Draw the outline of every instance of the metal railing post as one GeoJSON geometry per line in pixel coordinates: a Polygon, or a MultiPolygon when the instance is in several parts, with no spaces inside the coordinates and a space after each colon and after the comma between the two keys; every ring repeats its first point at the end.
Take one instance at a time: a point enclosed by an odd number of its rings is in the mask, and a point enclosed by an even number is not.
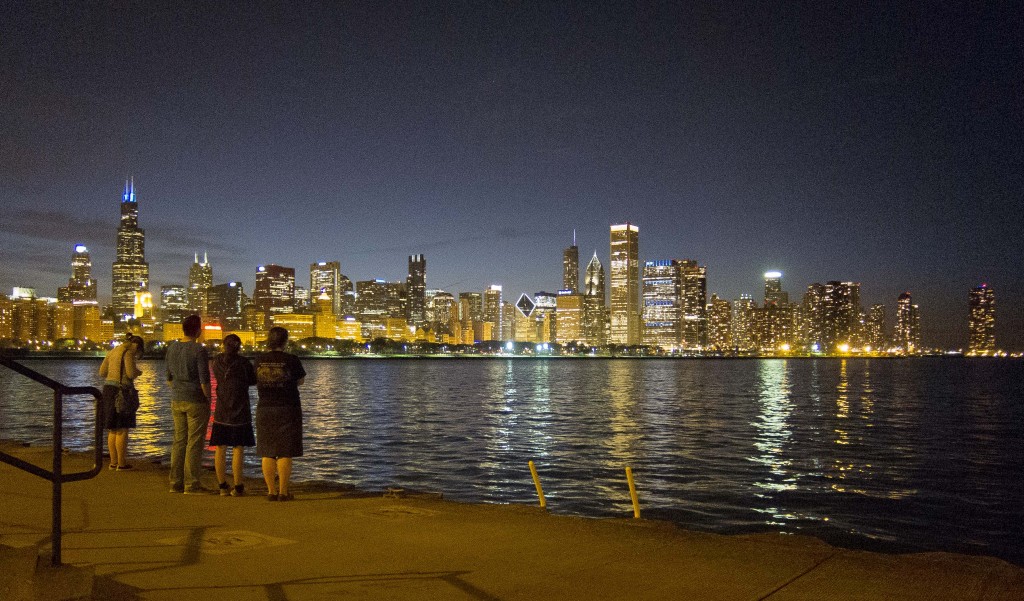
{"type": "Polygon", "coordinates": [[[52,502],[51,564],[55,567],[62,565],[62,493],[63,473],[62,469],[63,449],[63,426],[62,395],[60,390],[54,390],[53,427],[52,502]]]}

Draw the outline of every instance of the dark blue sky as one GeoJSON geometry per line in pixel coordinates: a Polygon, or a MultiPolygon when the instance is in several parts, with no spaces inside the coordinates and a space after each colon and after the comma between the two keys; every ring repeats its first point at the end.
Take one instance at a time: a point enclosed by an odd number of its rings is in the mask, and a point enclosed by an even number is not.
{"type": "Polygon", "coordinates": [[[748,292],[761,299],[763,271],[779,268],[791,298],[799,299],[809,283],[836,279],[861,281],[864,303],[893,303],[907,289],[921,307],[926,344],[965,345],[967,290],[984,281],[997,290],[998,341],[1007,348],[1024,349],[1024,278],[1019,207],[1022,194],[1022,16],[1018,8],[965,3],[786,3],[772,7],[738,3],[409,3],[302,4],[265,10],[229,3],[186,4],[170,9],[139,5],[25,3],[6,9],[0,41],[0,197],[0,290],[27,284],[50,296],[69,276],[73,244],[89,245],[102,295],[107,299],[123,177],[134,173],[153,286],[184,282],[194,253],[208,251],[216,281],[241,280],[250,292],[258,263],[294,265],[303,284],[310,262],[336,259],[351,279],[404,279],[408,254],[426,254],[428,286],[459,292],[503,283],[507,297],[560,287],[561,252],[576,229],[583,262],[595,251],[607,267],[608,224],[629,221],[639,225],[641,259],[693,258],[708,266],[709,291],[731,299],[748,292]]]}

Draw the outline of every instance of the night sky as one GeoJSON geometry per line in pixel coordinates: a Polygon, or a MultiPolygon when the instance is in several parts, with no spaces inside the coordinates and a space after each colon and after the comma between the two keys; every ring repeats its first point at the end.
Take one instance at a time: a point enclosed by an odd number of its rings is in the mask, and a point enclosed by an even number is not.
{"type": "Polygon", "coordinates": [[[272,263],[296,267],[298,284],[308,286],[309,263],[337,259],[350,279],[405,279],[407,255],[426,254],[428,287],[458,292],[503,284],[506,300],[561,285],[561,252],[576,231],[583,265],[595,251],[608,269],[609,224],[630,221],[640,228],[640,260],[690,258],[708,266],[708,291],[732,300],[745,292],[762,299],[764,270],[781,269],[790,298],[798,302],[809,282],[860,281],[864,306],[883,301],[892,320],[897,295],[907,289],[921,307],[924,344],[966,347],[967,289],[985,281],[997,291],[997,344],[1011,350],[1024,348],[1024,276],[1021,235],[1024,20],[1016,3],[815,3],[519,3],[449,2],[288,4],[266,11],[241,3],[190,3],[171,9],[124,3],[14,3],[4,9],[0,39],[0,290],[29,285],[48,297],[68,281],[73,245],[87,244],[104,303],[109,300],[120,199],[126,175],[134,175],[152,287],[185,281],[194,253],[208,252],[216,283],[239,279],[251,294],[257,264],[272,263]]]}

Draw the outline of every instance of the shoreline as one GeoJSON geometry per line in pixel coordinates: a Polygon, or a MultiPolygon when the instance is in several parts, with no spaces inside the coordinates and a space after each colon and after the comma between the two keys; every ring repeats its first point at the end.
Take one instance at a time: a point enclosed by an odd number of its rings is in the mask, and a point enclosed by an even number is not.
{"type": "MultiPolygon", "coordinates": [[[[772,534],[722,535],[688,531],[666,522],[621,518],[599,519],[550,514],[534,506],[470,504],[412,493],[389,496],[307,483],[290,503],[269,503],[256,493],[242,498],[167,494],[165,467],[139,462],[134,470],[114,473],[104,468],[96,478],[64,486],[64,562],[95,574],[95,588],[114,599],[320,598],[350,595],[359,598],[438,598],[504,600],[548,598],[631,599],[693,598],[698,599],[1024,599],[1024,568],[995,558],[945,553],[884,554],[835,548],[809,536],[772,534]]],[[[7,518],[0,523],[0,544],[17,547],[34,546],[44,550],[49,528],[49,483],[1,463],[0,474],[12,485],[0,491],[7,518]]],[[[38,463],[49,455],[50,447],[14,447],[4,441],[0,448],[38,463]]],[[[68,470],[82,469],[87,462],[79,453],[64,453],[68,470]]]]}

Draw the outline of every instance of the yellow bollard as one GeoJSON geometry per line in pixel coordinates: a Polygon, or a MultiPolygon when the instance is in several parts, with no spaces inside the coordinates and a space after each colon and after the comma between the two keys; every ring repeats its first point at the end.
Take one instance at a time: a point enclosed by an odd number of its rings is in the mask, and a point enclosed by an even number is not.
{"type": "Polygon", "coordinates": [[[632,472],[631,467],[626,467],[625,470],[633,506],[634,516],[635,520],[641,518],[638,497],[632,472]]]}
{"type": "Polygon", "coordinates": [[[546,502],[539,477],[533,461],[531,459],[528,463],[529,467],[536,489],[538,495],[541,509],[546,508],[546,502]]]}

